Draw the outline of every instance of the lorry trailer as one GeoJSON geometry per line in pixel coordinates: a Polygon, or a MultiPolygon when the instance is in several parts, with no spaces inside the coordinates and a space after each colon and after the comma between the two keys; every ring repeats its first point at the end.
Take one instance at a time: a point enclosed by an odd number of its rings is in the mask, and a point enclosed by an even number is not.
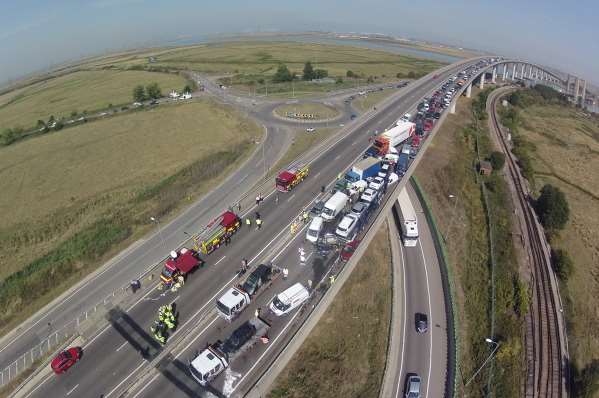
{"type": "Polygon", "coordinates": [[[377,175],[381,168],[381,162],[378,158],[369,157],[359,161],[352,167],[351,171],[346,174],[346,179],[352,182],[356,182],[358,180],[365,180],[368,178],[373,177],[377,175]]]}
{"type": "Polygon", "coordinates": [[[412,247],[416,246],[418,239],[418,232],[417,217],[407,192],[405,188],[401,189],[397,202],[399,206],[399,216],[401,225],[402,239],[405,247],[412,247]]]}
{"type": "Polygon", "coordinates": [[[374,152],[376,156],[384,156],[389,152],[389,148],[397,146],[412,136],[415,131],[415,124],[408,121],[400,121],[397,122],[395,126],[377,136],[374,141],[371,153],[374,152]]]}

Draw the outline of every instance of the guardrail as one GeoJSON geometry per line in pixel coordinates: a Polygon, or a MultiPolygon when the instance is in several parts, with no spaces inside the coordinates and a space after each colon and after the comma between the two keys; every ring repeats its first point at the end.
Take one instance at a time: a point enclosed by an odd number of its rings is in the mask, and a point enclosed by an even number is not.
{"type": "Polygon", "coordinates": [[[457,386],[456,379],[459,366],[459,319],[457,315],[455,296],[455,290],[451,268],[443,238],[438,228],[427,197],[425,193],[422,189],[416,177],[412,175],[411,182],[422,206],[428,223],[431,228],[433,240],[439,263],[442,277],[442,283],[445,299],[445,310],[448,324],[447,328],[448,350],[448,363],[445,395],[450,398],[457,394],[457,386]]]}

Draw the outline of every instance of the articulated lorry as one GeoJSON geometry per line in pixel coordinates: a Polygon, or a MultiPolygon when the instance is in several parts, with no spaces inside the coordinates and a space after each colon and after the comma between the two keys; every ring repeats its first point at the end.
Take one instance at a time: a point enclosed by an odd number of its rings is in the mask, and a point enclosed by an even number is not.
{"type": "Polygon", "coordinates": [[[394,147],[400,144],[412,136],[415,132],[415,124],[408,121],[403,121],[399,120],[394,127],[380,134],[376,137],[372,146],[367,152],[368,155],[377,157],[378,156],[385,156],[389,151],[391,147],[394,147]]]}
{"type": "Polygon", "coordinates": [[[238,356],[249,350],[253,346],[255,341],[259,339],[265,344],[269,342],[267,333],[271,325],[261,318],[257,317],[245,322],[238,328],[223,342],[218,341],[214,344],[210,345],[193,359],[189,364],[189,369],[192,376],[195,380],[203,386],[205,386],[230,366],[231,362],[238,356]]]}
{"type": "Polygon", "coordinates": [[[418,239],[418,232],[417,217],[405,187],[399,193],[398,201],[400,217],[402,238],[403,242],[406,247],[412,247],[416,246],[418,239]]]}

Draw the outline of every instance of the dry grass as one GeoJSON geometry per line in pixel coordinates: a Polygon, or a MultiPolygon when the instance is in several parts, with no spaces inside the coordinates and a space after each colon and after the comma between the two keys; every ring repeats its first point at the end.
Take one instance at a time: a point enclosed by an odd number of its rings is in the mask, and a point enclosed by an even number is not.
{"type": "Polygon", "coordinates": [[[570,354],[576,359],[581,368],[599,355],[599,270],[599,172],[599,125],[596,120],[589,119],[575,109],[556,106],[536,106],[522,110],[523,127],[519,130],[526,140],[534,142],[536,149],[531,155],[535,172],[535,188],[540,189],[544,184],[549,183],[559,187],[566,195],[570,208],[570,220],[565,229],[552,242],[553,247],[565,248],[575,263],[575,272],[567,282],[568,320],[570,324],[569,337],[570,354]]]}
{"type": "Polygon", "coordinates": [[[324,119],[332,119],[339,116],[339,111],[332,107],[323,104],[315,103],[302,103],[300,104],[290,104],[282,105],[276,108],[275,111],[279,116],[286,117],[288,113],[307,114],[311,114],[315,116],[313,120],[324,119]]]}
{"type": "Polygon", "coordinates": [[[5,195],[0,196],[0,210],[4,216],[0,221],[0,262],[5,265],[0,269],[2,279],[21,268],[40,254],[50,250],[66,237],[93,223],[106,213],[134,200],[144,188],[153,186],[187,166],[219,151],[226,151],[237,145],[259,138],[263,130],[247,119],[241,118],[233,110],[209,101],[161,107],[79,126],[0,149],[0,183],[4,188],[5,195]]]}
{"type": "Polygon", "coordinates": [[[277,380],[269,397],[317,397],[321,398],[336,397],[378,397],[381,385],[386,355],[392,301],[391,278],[391,256],[387,226],[383,225],[339,294],[277,380]]]}
{"type": "Polygon", "coordinates": [[[313,132],[309,133],[304,130],[306,128],[298,129],[294,135],[293,141],[290,147],[277,163],[271,168],[273,174],[279,171],[283,168],[287,166],[304,153],[313,147],[318,145],[329,137],[337,132],[339,128],[333,127],[328,128],[318,128],[313,132]]]}
{"type": "Polygon", "coordinates": [[[396,91],[390,90],[385,90],[381,91],[377,91],[373,93],[369,93],[362,96],[360,96],[353,101],[352,104],[355,108],[362,112],[365,112],[369,110],[374,106],[395,92],[396,91]]]}
{"type": "Polygon", "coordinates": [[[85,110],[90,111],[107,108],[109,104],[118,105],[132,102],[132,89],[139,84],[146,85],[153,82],[157,82],[165,95],[172,89],[182,89],[186,82],[184,78],[175,74],[157,73],[138,71],[96,70],[98,71],[82,71],[69,74],[35,84],[13,91],[0,96],[0,128],[13,128],[18,126],[26,128],[35,126],[38,119],[47,120],[52,115],[57,118],[63,116],[67,117],[74,111],[82,112],[85,110]]]}

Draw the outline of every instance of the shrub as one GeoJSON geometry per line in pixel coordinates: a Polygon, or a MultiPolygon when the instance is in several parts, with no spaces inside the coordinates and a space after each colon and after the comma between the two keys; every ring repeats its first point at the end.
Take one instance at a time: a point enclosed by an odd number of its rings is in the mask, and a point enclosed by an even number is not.
{"type": "Polygon", "coordinates": [[[357,77],[355,73],[354,75],[354,72],[350,70],[349,69],[346,73],[346,77],[348,78],[352,78],[357,77]]]}
{"type": "Polygon", "coordinates": [[[1,133],[0,134],[0,144],[4,146],[7,146],[13,143],[16,139],[16,135],[13,129],[7,128],[1,133]]]}
{"type": "Polygon", "coordinates": [[[593,398],[599,390],[599,360],[593,359],[586,367],[579,371],[574,365],[573,388],[574,396],[582,398],[593,398]]]}
{"type": "Polygon", "coordinates": [[[571,258],[566,251],[560,249],[552,251],[552,260],[554,269],[559,278],[563,281],[566,282],[572,274],[574,270],[574,266],[573,262],[571,258]]]}
{"type": "Polygon", "coordinates": [[[293,76],[285,64],[280,64],[277,69],[277,71],[273,77],[273,82],[288,82],[293,80],[293,76]]]}
{"type": "Polygon", "coordinates": [[[541,189],[541,193],[535,204],[535,208],[542,224],[547,230],[559,230],[563,229],[569,218],[569,207],[565,195],[560,189],[549,184],[547,184],[541,189]]]}
{"type": "Polygon", "coordinates": [[[488,159],[492,165],[493,169],[497,171],[501,170],[503,167],[505,163],[505,156],[502,152],[494,151],[490,154],[490,155],[488,159]]]}

